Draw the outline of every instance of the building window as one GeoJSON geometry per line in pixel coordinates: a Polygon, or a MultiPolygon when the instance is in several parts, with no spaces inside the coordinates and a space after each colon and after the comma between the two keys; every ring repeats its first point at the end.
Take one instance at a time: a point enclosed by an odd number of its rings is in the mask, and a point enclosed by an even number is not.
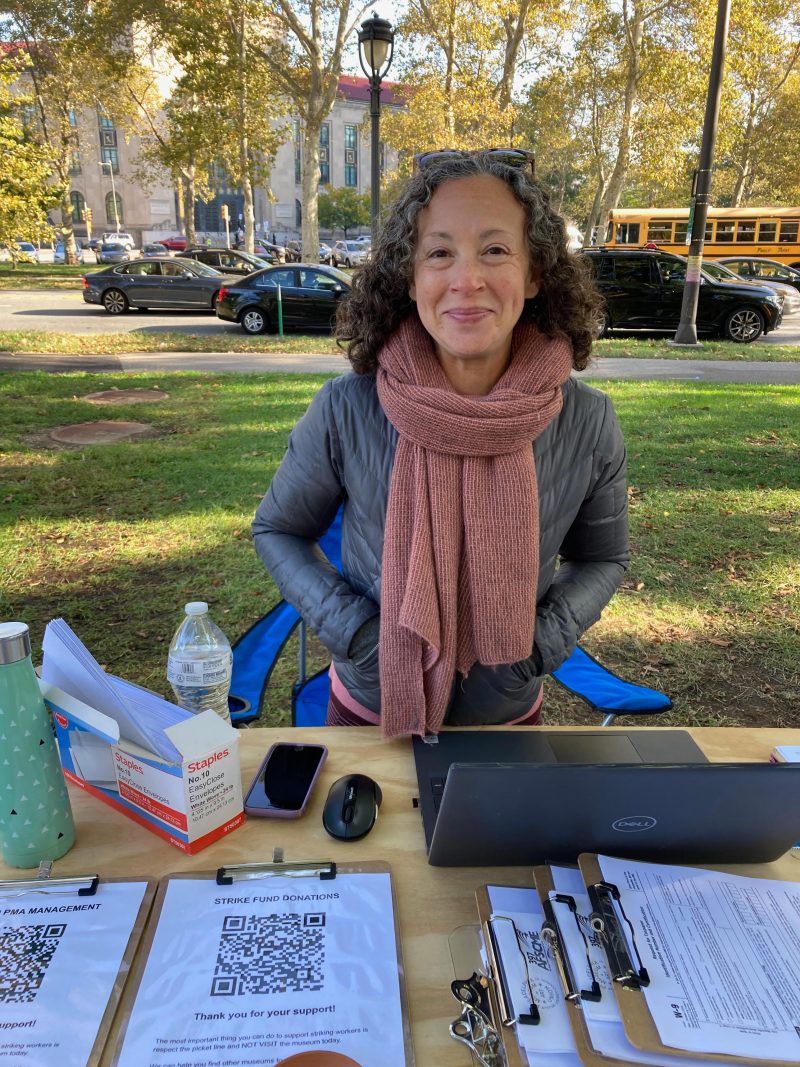
{"type": "Polygon", "coordinates": [[[357,131],[357,126],[347,124],[344,128],[344,164],[345,186],[350,187],[357,187],[358,183],[357,131]]]}
{"type": "Polygon", "coordinates": [[[294,120],[294,159],[295,183],[300,184],[302,180],[302,134],[300,120],[294,120]]]}
{"type": "Polygon", "coordinates": [[[81,157],[80,150],[73,150],[71,154],[70,167],[70,174],[74,176],[82,174],[81,157]]]}
{"type": "Polygon", "coordinates": [[[119,193],[114,193],[108,192],[105,197],[106,219],[108,225],[115,226],[124,224],[124,216],[122,199],[119,193]]]}
{"type": "Polygon", "coordinates": [[[302,205],[300,200],[295,199],[295,228],[300,231],[302,227],[302,205]]]}
{"type": "Polygon", "coordinates": [[[98,109],[98,123],[101,129],[108,129],[115,130],[115,122],[106,114],[102,110],[98,109]]]}
{"type": "Polygon", "coordinates": [[[103,164],[111,163],[112,165],[111,169],[115,175],[120,173],[119,166],[118,153],[116,148],[104,147],[101,150],[101,157],[103,164]]]}
{"type": "Polygon", "coordinates": [[[320,129],[319,145],[320,159],[320,184],[325,185],[330,184],[330,123],[323,123],[320,129]]]}
{"type": "Polygon", "coordinates": [[[85,199],[81,193],[73,190],[70,194],[70,202],[72,207],[71,214],[71,219],[73,223],[79,223],[85,221],[85,210],[86,206],[85,199]]]}
{"type": "Polygon", "coordinates": [[[68,114],[69,125],[73,128],[76,128],[78,125],[77,115],[74,109],[69,109],[68,114]]]}

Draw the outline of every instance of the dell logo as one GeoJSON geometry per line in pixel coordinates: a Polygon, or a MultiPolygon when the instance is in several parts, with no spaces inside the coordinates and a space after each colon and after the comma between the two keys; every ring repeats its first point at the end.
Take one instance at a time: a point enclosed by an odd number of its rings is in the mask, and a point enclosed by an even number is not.
{"type": "Polygon", "coordinates": [[[617,819],[612,825],[612,829],[622,832],[635,832],[647,830],[654,828],[657,824],[657,820],[649,816],[631,816],[617,819]]]}

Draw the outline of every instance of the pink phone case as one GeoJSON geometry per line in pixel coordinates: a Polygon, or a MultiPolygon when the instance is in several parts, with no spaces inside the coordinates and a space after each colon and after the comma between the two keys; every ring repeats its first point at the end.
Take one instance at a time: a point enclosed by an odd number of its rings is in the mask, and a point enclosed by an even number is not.
{"type": "Polygon", "coordinates": [[[244,812],[255,817],[284,818],[292,819],[300,817],[304,812],[327,757],[328,751],[326,746],[317,744],[306,745],[302,746],[321,750],[321,757],[299,809],[271,809],[249,805],[250,796],[254,789],[258,786],[266,765],[275,749],[283,746],[298,747],[290,742],[275,742],[267,752],[257,772],[246,793],[244,804],[244,812]]]}

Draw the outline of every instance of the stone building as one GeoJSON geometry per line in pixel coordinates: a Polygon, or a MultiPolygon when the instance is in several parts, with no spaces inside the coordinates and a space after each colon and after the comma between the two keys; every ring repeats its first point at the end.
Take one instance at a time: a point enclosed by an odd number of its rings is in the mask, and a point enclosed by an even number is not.
{"type": "MultiPolygon", "coordinates": [[[[72,218],[77,238],[86,238],[85,208],[92,208],[92,236],[118,229],[132,234],[137,245],[179,232],[177,197],[168,175],[144,188],[137,180],[135,173],[141,138],[127,135],[102,113],[87,111],[71,114],[80,147],[74,151],[71,186],[72,218]]],[[[364,194],[370,187],[370,165],[369,86],[366,78],[342,76],[339,83],[339,96],[320,133],[321,175],[320,190],[349,186],[364,194]]],[[[256,234],[281,242],[300,236],[301,210],[301,121],[292,122],[292,138],[278,149],[267,186],[254,189],[256,234]]],[[[211,200],[197,203],[195,222],[198,237],[224,238],[223,204],[228,205],[231,231],[235,231],[244,207],[242,191],[229,185],[220,167],[210,177],[216,195],[211,200]]],[[[399,107],[392,83],[383,83],[381,98],[382,108],[399,107]]],[[[381,144],[381,167],[391,172],[396,166],[396,154],[381,144]]]]}

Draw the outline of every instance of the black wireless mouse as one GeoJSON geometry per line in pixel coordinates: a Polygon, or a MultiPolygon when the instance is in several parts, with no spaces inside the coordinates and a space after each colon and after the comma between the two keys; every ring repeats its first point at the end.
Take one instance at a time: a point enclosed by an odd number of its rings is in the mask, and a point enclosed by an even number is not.
{"type": "Polygon", "coordinates": [[[339,778],[333,783],[329,791],[323,810],[323,826],[332,837],[343,840],[357,840],[364,837],[374,826],[382,799],[382,793],[377,783],[366,775],[356,773],[339,778]]]}

